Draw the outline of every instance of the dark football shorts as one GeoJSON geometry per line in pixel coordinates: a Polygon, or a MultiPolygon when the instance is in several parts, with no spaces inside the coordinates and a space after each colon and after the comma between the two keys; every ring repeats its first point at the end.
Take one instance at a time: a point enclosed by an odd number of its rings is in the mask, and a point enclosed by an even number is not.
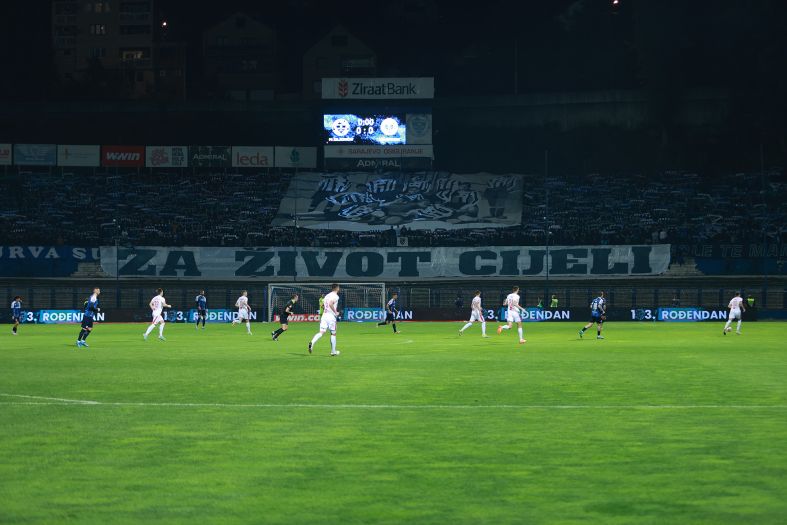
{"type": "Polygon", "coordinates": [[[94,323],[94,319],[93,318],[83,317],[82,324],[81,322],[81,327],[84,329],[92,329],[94,323]]]}

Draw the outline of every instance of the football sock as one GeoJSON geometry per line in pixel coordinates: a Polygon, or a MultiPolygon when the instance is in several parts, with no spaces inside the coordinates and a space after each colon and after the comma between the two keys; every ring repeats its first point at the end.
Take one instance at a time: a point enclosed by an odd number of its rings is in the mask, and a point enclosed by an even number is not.
{"type": "Polygon", "coordinates": [[[151,324],[148,328],[145,333],[145,335],[149,335],[153,330],[155,328],[155,324],[151,324]]]}
{"type": "Polygon", "coordinates": [[[518,327],[518,333],[520,341],[522,338],[523,340],[523,331],[522,327],[518,327]]]}
{"type": "Polygon", "coordinates": [[[205,327],[206,319],[204,316],[202,319],[202,324],[203,328],[205,327]]]}
{"type": "Polygon", "coordinates": [[[248,321],[246,322],[247,332],[250,333],[251,333],[250,326],[250,322],[248,321]]]}
{"type": "Polygon", "coordinates": [[[90,335],[91,331],[87,330],[84,330],[84,335],[82,337],[83,342],[85,340],[86,340],[89,335],[90,335]]]}
{"type": "Polygon", "coordinates": [[[394,323],[392,323],[393,331],[395,334],[397,331],[396,324],[394,323]]]}
{"type": "MultiPolygon", "coordinates": [[[[481,325],[482,331],[482,335],[486,335],[486,322],[482,322],[481,325]]],[[[470,324],[469,322],[468,325],[470,324]]]]}
{"type": "Polygon", "coordinates": [[[14,326],[12,329],[13,332],[16,333],[17,333],[17,326],[14,326]]]}
{"type": "Polygon", "coordinates": [[[313,345],[321,338],[323,334],[322,332],[318,332],[318,333],[314,335],[311,341],[312,346],[313,345]]]}
{"type": "Polygon", "coordinates": [[[601,330],[597,330],[597,336],[600,336],[601,334],[601,330]]]}
{"type": "Polygon", "coordinates": [[[81,329],[77,340],[82,340],[84,335],[85,331],[84,329],[81,329]]]}
{"type": "Polygon", "coordinates": [[[739,320],[737,322],[737,332],[740,332],[741,328],[741,324],[742,322],[743,321],[739,320]]]}
{"type": "Polygon", "coordinates": [[[331,335],[330,337],[331,347],[332,352],[335,352],[336,350],[336,337],[335,335],[331,335]]]}
{"type": "Polygon", "coordinates": [[[731,323],[731,322],[732,321],[728,320],[725,325],[724,329],[726,332],[726,329],[730,327],[731,323]]]}
{"type": "Polygon", "coordinates": [[[162,337],[163,337],[164,325],[165,327],[164,323],[161,323],[159,326],[159,336],[162,337]]]}
{"type": "Polygon", "coordinates": [[[384,326],[386,323],[386,321],[382,321],[384,322],[380,322],[379,321],[378,326],[384,326]]]}
{"type": "MultiPolygon", "coordinates": [[[[467,329],[472,326],[472,323],[469,322],[465,324],[460,331],[461,332],[465,331],[467,329]]],[[[482,326],[483,328],[483,323],[482,326]]]]}
{"type": "Polygon", "coordinates": [[[280,328],[274,331],[274,337],[277,337],[285,331],[281,328],[280,328]]]}

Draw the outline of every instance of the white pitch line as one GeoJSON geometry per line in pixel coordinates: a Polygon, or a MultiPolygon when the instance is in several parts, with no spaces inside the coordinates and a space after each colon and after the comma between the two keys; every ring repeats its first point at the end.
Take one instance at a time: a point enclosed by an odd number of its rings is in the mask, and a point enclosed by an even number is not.
{"type": "MultiPolygon", "coordinates": [[[[5,397],[9,397],[31,399],[57,402],[51,404],[78,404],[93,405],[100,404],[99,402],[88,400],[81,400],[51,397],[38,396],[30,395],[14,394],[0,393],[0,396],[5,397]]],[[[3,404],[9,404],[8,402],[3,404]]]]}
{"type": "Polygon", "coordinates": [[[787,405],[721,405],[717,404],[697,405],[535,405],[498,404],[494,405],[439,404],[412,405],[400,404],[321,404],[299,403],[189,403],[167,402],[109,402],[67,399],[48,397],[0,393],[0,396],[22,398],[41,401],[20,401],[0,402],[0,405],[44,405],[75,406],[148,407],[202,408],[283,408],[328,409],[388,409],[411,410],[489,410],[498,409],[529,410],[694,410],[713,409],[750,410],[787,410],[787,405]]]}

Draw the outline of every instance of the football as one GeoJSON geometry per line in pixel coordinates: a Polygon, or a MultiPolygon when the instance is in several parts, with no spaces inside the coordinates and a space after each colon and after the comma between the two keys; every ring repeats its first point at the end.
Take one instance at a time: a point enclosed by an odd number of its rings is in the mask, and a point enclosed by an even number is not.
{"type": "Polygon", "coordinates": [[[725,332],[729,333],[730,332],[732,331],[732,327],[730,326],[725,328],[725,332]]]}

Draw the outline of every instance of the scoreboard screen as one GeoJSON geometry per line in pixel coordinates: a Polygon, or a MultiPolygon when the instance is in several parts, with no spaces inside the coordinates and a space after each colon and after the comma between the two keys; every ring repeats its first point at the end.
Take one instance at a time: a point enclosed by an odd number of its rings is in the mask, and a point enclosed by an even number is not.
{"type": "Polygon", "coordinates": [[[362,115],[348,114],[324,114],[323,123],[326,144],[340,144],[344,143],[353,144],[380,145],[406,144],[406,119],[404,115],[379,114],[362,115]]]}

